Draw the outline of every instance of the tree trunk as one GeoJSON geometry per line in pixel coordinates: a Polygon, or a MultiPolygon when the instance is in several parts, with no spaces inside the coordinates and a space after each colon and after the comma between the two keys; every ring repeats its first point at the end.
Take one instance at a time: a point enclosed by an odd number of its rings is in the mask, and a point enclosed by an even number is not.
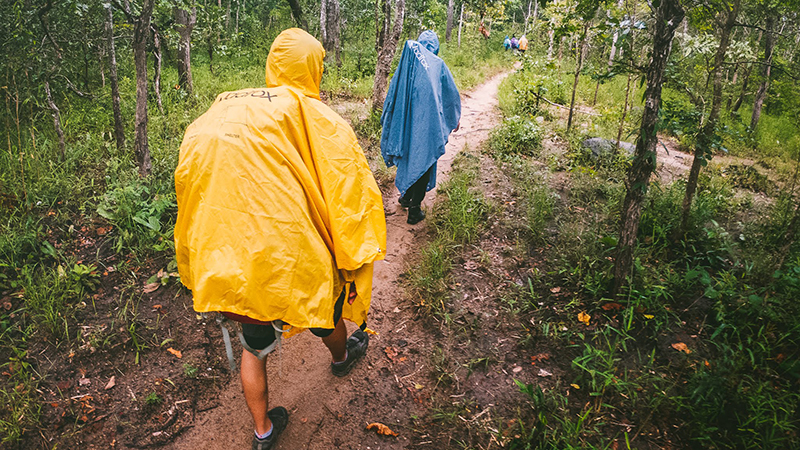
{"type": "Polygon", "coordinates": [[[125,150],[125,141],[124,126],[121,113],[120,100],[120,96],[118,80],[116,55],[114,39],[113,18],[113,13],[110,4],[106,4],[106,28],[109,63],[109,75],[112,97],[112,105],[114,120],[114,134],[117,148],[120,153],[125,150]]]}
{"type": "Polygon", "coordinates": [[[174,19],[179,36],[177,48],[177,60],[178,82],[179,86],[183,89],[191,96],[193,93],[193,85],[191,69],[191,35],[197,19],[197,10],[195,6],[189,11],[176,7],[173,10],[174,19]]]}
{"type": "Polygon", "coordinates": [[[133,48],[137,88],[136,92],[137,96],[135,119],[135,154],[139,167],[140,176],[149,176],[151,169],[151,164],[147,132],[148,120],[147,93],[147,43],[155,0],[144,0],[140,15],[136,21],[134,28],[133,48]]]}
{"type": "Polygon", "coordinates": [[[231,0],[228,0],[226,8],[225,23],[225,33],[229,33],[230,20],[231,14],[231,0]]]}
{"type": "Polygon", "coordinates": [[[46,99],[52,115],[54,123],[54,127],[58,137],[59,141],[60,158],[62,162],[66,159],[65,148],[65,142],[63,130],[62,131],[60,120],[60,113],[59,109],[53,100],[50,87],[48,80],[45,80],[44,87],[45,87],[46,99]]]}
{"type": "Polygon", "coordinates": [[[574,112],[574,107],[577,88],[580,72],[582,68],[583,57],[588,35],[588,31],[591,21],[586,21],[583,31],[581,42],[581,46],[577,52],[577,58],[575,74],[573,86],[567,126],[567,132],[569,132],[571,128],[574,112]]]}
{"type": "Polygon", "coordinates": [[[766,98],[770,83],[770,78],[774,48],[774,37],[773,30],[775,20],[773,14],[768,14],[765,25],[765,50],[763,67],[762,72],[763,79],[756,94],[751,119],[751,123],[749,128],[751,132],[755,131],[758,125],[764,102],[766,98]]]}
{"type": "MultiPolygon", "coordinates": [[[[404,19],[405,5],[405,0],[396,0],[396,6],[394,14],[392,31],[389,35],[385,36],[380,40],[384,43],[378,54],[372,100],[372,110],[377,111],[381,110],[383,106],[387,84],[387,79],[391,64],[397,49],[397,45],[402,31],[404,19]]],[[[391,14],[391,0],[380,0],[384,2],[385,24],[383,28],[388,34],[389,25],[391,14]]]]}
{"type": "Polygon", "coordinates": [[[751,72],[752,72],[752,65],[746,69],[743,76],[742,87],[740,94],[738,98],[730,110],[731,113],[737,113],[743,101],[743,100],[747,93],[748,84],[751,72]]]}
{"type": "Polygon", "coordinates": [[[450,41],[453,25],[454,4],[454,0],[449,0],[448,3],[447,13],[446,26],[445,41],[448,42],[450,41]]]}
{"type": "Polygon", "coordinates": [[[292,16],[297,24],[301,29],[308,31],[308,24],[303,14],[301,6],[298,0],[287,0],[289,4],[291,11],[292,16]]]}
{"type": "Polygon", "coordinates": [[[523,30],[523,35],[527,34],[527,29],[530,18],[532,11],[532,6],[533,0],[529,0],[528,8],[528,12],[525,18],[525,22],[523,30]]]}
{"type": "Polygon", "coordinates": [[[464,19],[464,3],[462,2],[460,10],[459,20],[458,35],[458,47],[460,50],[461,46],[461,43],[462,31],[464,19]]]}
{"type": "Polygon", "coordinates": [[[632,164],[628,172],[626,183],[626,196],[623,204],[619,238],[614,267],[614,285],[612,293],[615,298],[631,273],[633,249],[636,241],[642,208],[650,177],[656,166],[657,127],[661,98],[661,92],[664,72],[671,50],[671,46],[675,31],[685,14],[679,0],[663,0],[655,10],[652,59],[647,69],[647,87],[645,93],[645,103],[639,136],[632,164]]]}
{"type": "Polygon", "coordinates": [[[714,67],[711,75],[713,79],[713,93],[711,110],[707,119],[699,133],[695,145],[695,153],[687,182],[685,196],[683,202],[681,224],[676,239],[684,236],[687,231],[692,201],[697,188],[698,178],[702,167],[713,155],[712,142],[715,135],[722,103],[722,85],[723,65],[729,44],[732,30],[736,22],[740,5],[740,0],[734,0],[732,7],[726,13],[724,22],[721,26],[720,42],[715,58],[714,67]]]}
{"type": "Polygon", "coordinates": [[[335,55],[335,59],[337,66],[341,67],[341,62],[340,25],[341,21],[339,0],[322,0],[320,8],[320,27],[323,46],[326,50],[328,56],[335,55]]]}
{"type": "Polygon", "coordinates": [[[539,0],[534,0],[534,9],[532,18],[531,27],[530,28],[531,32],[535,32],[535,28],[536,22],[538,15],[539,4],[539,0]]]}
{"type": "Polygon", "coordinates": [[[549,45],[548,49],[547,56],[548,61],[553,59],[552,58],[553,51],[554,37],[554,31],[552,28],[548,31],[549,41],[549,45]]]}
{"type": "Polygon", "coordinates": [[[165,113],[162,100],[161,91],[161,81],[162,59],[162,51],[160,34],[156,28],[151,26],[153,33],[153,38],[154,46],[153,50],[154,62],[154,81],[153,79],[154,90],[156,95],[157,105],[161,114],[164,115],[165,113]]]}

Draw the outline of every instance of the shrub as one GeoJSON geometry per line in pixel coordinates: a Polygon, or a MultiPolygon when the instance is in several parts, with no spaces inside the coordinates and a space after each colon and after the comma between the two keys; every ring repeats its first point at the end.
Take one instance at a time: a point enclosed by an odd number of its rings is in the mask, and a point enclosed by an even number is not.
{"type": "Polygon", "coordinates": [[[532,156],[538,155],[542,147],[542,133],[541,128],[534,122],[521,116],[513,116],[504,120],[501,125],[492,131],[490,138],[490,146],[494,152],[501,156],[505,156],[517,154],[532,156]]]}

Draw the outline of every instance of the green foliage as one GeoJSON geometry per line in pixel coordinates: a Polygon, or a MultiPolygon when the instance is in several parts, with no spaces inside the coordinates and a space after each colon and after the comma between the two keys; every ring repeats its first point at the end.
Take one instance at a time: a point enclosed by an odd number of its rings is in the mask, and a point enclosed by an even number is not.
{"type": "Polygon", "coordinates": [[[115,248],[119,252],[125,249],[138,249],[162,251],[172,246],[172,232],[176,215],[175,193],[170,191],[163,193],[153,192],[147,184],[138,180],[133,180],[128,183],[117,185],[107,191],[97,206],[97,213],[114,225],[117,235],[115,248]]]}
{"type": "Polygon", "coordinates": [[[542,132],[539,126],[532,120],[519,116],[514,116],[504,119],[502,124],[491,132],[490,141],[490,146],[493,151],[499,155],[504,156],[517,154],[529,156],[534,156],[538,154],[541,149],[542,141],[542,132]]]}

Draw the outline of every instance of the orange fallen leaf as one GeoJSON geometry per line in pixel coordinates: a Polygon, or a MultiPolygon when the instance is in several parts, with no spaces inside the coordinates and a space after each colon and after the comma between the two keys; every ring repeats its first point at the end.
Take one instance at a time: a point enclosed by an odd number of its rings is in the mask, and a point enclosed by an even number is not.
{"type": "Polygon", "coordinates": [[[591,317],[590,315],[584,312],[580,312],[578,315],[578,320],[588,326],[590,321],[591,317]]]}
{"type": "Polygon", "coordinates": [[[167,349],[167,351],[175,356],[180,359],[181,357],[182,359],[182,355],[181,351],[174,349],[170,347],[170,348],[167,349]]]}
{"type": "Polygon", "coordinates": [[[623,307],[620,303],[614,302],[610,302],[602,305],[601,308],[606,311],[616,310],[620,310],[624,308],[623,307]]]}
{"type": "Polygon", "coordinates": [[[392,363],[394,363],[398,362],[397,358],[398,354],[398,352],[394,347],[388,346],[390,347],[385,347],[384,351],[387,356],[392,363]]]}
{"type": "Polygon", "coordinates": [[[550,357],[549,353],[541,353],[534,356],[531,356],[531,364],[534,365],[538,362],[546,360],[550,358],[550,357]]]}
{"type": "Polygon", "coordinates": [[[372,423],[367,425],[366,430],[370,430],[374,428],[376,429],[377,434],[388,436],[398,436],[398,434],[394,432],[387,426],[381,423],[372,423]]]}
{"type": "Polygon", "coordinates": [[[163,306],[160,304],[156,304],[151,307],[155,310],[161,310],[163,306]]]}
{"type": "Polygon", "coordinates": [[[686,344],[682,342],[678,342],[678,343],[671,344],[672,348],[676,349],[675,350],[684,352],[687,354],[689,354],[693,352],[688,348],[686,344]]]}

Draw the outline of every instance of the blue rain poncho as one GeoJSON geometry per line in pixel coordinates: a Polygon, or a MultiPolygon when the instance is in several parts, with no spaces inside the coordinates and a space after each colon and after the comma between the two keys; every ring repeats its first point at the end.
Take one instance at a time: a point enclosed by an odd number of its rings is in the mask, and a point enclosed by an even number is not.
{"type": "Polygon", "coordinates": [[[427,191],[436,186],[436,162],[444,153],[449,134],[459,125],[461,111],[460,97],[451,73],[443,61],[438,56],[439,42],[435,33],[429,30],[420,35],[418,41],[410,40],[406,42],[397,68],[391,81],[385,101],[381,118],[382,129],[381,152],[387,167],[397,166],[395,183],[400,193],[404,194],[412,184],[433,167],[427,191]]]}
{"type": "Polygon", "coordinates": [[[503,42],[504,49],[507,50],[510,48],[511,44],[510,38],[507,36],[505,36],[505,38],[503,42]]]}

